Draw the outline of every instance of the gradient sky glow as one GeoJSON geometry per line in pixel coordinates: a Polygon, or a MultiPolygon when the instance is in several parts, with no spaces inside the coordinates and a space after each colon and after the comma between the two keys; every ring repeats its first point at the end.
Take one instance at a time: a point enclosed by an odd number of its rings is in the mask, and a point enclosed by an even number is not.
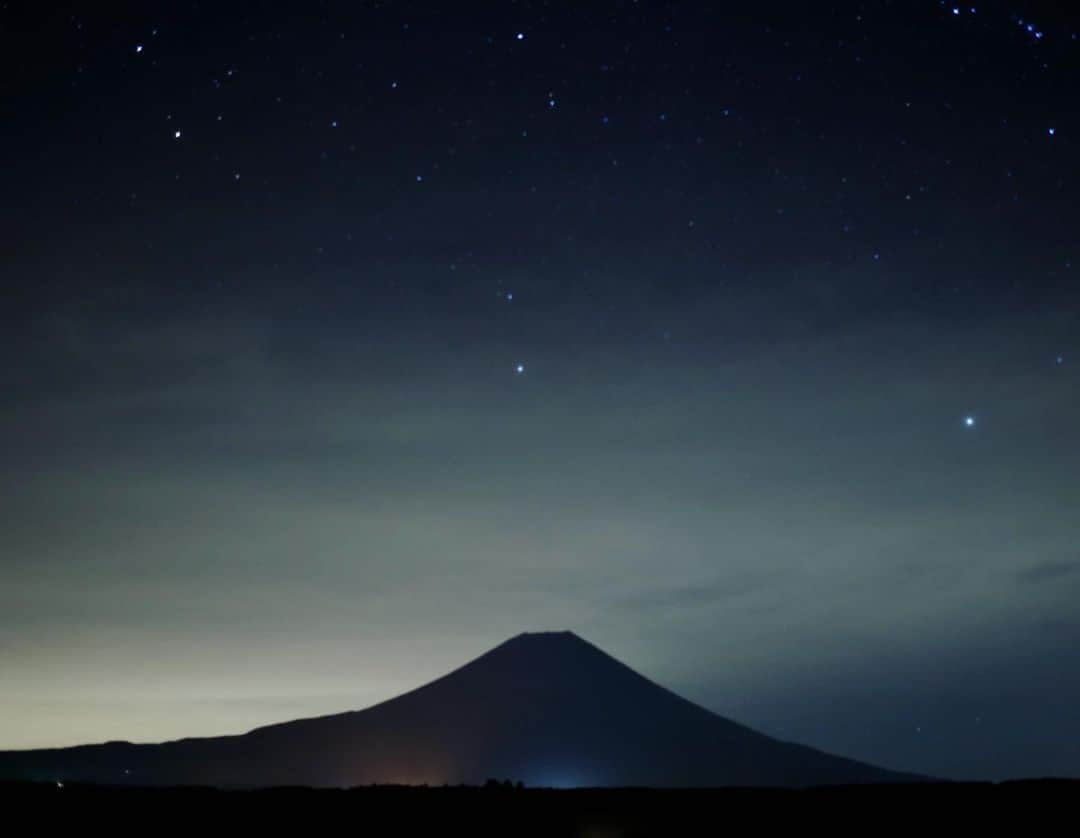
{"type": "Polygon", "coordinates": [[[276,11],[241,2],[225,12],[160,3],[0,10],[3,92],[4,220],[0,518],[0,749],[239,732],[267,722],[366,706],[440,675],[520,631],[569,628],[654,680],[761,731],[889,767],[960,778],[1080,775],[1080,418],[1077,272],[1080,186],[1077,23],[1047,4],[980,4],[976,15],[934,2],[720,6],[608,1],[591,4],[332,3],[276,11]]]}

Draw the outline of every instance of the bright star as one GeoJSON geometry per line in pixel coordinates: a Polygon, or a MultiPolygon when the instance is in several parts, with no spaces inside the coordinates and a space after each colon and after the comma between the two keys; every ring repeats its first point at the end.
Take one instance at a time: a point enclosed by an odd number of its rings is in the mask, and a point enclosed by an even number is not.
{"type": "Polygon", "coordinates": [[[1056,130],[1053,126],[1048,129],[1048,133],[1051,137],[1056,135],[1056,130]]]}
{"type": "Polygon", "coordinates": [[[973,427],[976,422],[975,418],[972,416],[967,416],[963,419],[965,427],[973,427]]]}
{"type": "Polygon", "coordinates": [[[174,138],[178,140],[181,136],[181,131],[178,130],[174,132],[174,138]]]}
{"type": "Polygon", "coordinates": [[[524,373],[525,369],[524,365],[519,363],[515,367],[515,373],[520,375],[524,373]]]}
{"type": "Polygon", "coordinates": [[[143,44],[142,46],[141,44],[136,46],[136,50],[135,48],[136,53],[141,53],[143,50],[143,44]]]}
{"type": "Polygon", "coordinates": [[[520,41],[524,40],[525,36],[523,32],[519,32],[516,34],[516,38],[519,42],[520,41]]]}

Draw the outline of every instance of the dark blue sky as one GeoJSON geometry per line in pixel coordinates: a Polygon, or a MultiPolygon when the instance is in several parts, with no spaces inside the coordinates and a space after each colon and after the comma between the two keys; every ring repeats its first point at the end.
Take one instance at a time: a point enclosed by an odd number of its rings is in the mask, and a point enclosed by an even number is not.
{"type": "Polygon", "coordinates": [[[959,777],[1080,775],[1080,633],[1078,311],[1080,22],[1053,3],[729,3],[591,2],[0,4],[3,336],[0,558],[0,748],[234,732],[268,721],[364,706],[437,676],[521,630],[572,629],[653,679],[762,731],[899,769],[959,777]]]}

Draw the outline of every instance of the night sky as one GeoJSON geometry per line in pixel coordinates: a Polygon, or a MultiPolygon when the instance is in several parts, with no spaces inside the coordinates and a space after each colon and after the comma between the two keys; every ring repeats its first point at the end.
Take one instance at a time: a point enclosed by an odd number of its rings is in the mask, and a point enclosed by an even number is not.
{"type": "Polygon", "coordinates": [[[1080,16],[1053,3],[836,2],[200,2],[0,2],[0,278],[3,284],[0,521],[0,749],[241,732],[261,723],[368,706],[440,675],[522,630],[571,629],[666,687],[766,733],[899,769],[965,779],[1080,774],[1080,105],[1080,16]]]}

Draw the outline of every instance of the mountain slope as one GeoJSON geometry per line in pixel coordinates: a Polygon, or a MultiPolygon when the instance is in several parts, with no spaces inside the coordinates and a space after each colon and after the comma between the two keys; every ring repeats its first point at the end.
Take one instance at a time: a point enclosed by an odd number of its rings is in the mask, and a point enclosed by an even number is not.
{"type": "Polygon", "coordinates": [[[651,682],[570,632],[519,635],[453,672],[415,690],[365,710],[270,725],[242,735],[142,745],[121,742],[71,748],[0,753],[0,777],[147,784],[205,784],[230,787],[279,785],[348,786],[375,783],[432,784],[479,783],[488,777],[519,779],[529,785],[786,786],[914,781],[918,779],[773,739],[712,713],[651,682]]]}

